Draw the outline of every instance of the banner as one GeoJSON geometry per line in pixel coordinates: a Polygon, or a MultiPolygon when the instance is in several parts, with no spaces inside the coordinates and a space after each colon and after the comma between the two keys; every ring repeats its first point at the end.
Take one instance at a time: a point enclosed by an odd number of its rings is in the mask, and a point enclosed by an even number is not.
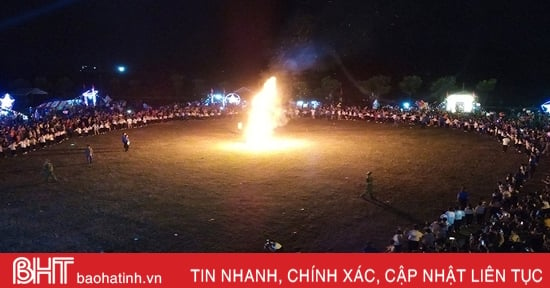
{"type": "Polygon", "coordinates": [[[550,287],[550,267],[548,254],[525,253],[511,254],[480,254],[445,253],[440,254],[418,253],[269,253],[55,253],[48,254],[36,253],[0,254],[0,287],[204,287],[404,287],[484,287],[550,287]]]}

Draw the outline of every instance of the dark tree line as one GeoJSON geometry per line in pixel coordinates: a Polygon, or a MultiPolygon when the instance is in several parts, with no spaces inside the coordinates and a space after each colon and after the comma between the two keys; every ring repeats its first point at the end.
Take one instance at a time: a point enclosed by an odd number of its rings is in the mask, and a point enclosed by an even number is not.
{"type": "MultiPolygon", "coordinates": [[[[382,75],[375,75],[364,80],[357,81],[344,90],[344,83],[331,75],[321,76],[314,79],[307,79],[299,74],[280,72],[275,73],[266,71],[260,75],[258,87],[269,77],[273,75],[278,76],[279,91],[290,99],[313,99],[328,103],[344,102],[348,104],[358,104],[371,103],[374,99],[390,101],[406,98],[432,102],[441,101],[450,93],[456,92],[464,89],[475,93],[482,104],[490,104],[499,101],[492,94],[498,81],[493,78],[481,80],[473,86],[467,88],[458,86],[455,76],[443,76],[427,84],[419,75],[406,75],[398,81],[393,81],[390,76],[382,75]]],[[[31,81],[19,77],[8,84],[8,91],[24,88],[39,88],[48,92],[52,97],[66,99],[74,98],[93,85],[104,94],[116,99],[152,101],[156,99],[160,102],[181,101],[195,101],[203,98],[212,90],[230,92],[235,91],[244,85],[227,81],[221,81],[216,83],[200,78],[191,79],[180,73],[175,73],[165,79],[153,84],[146,83],[138,78],[114,76],[99,84],[84,84],[83,81],[64,76],[56,79],[49,79],[43,76],[37,77],[31,81]]]]}

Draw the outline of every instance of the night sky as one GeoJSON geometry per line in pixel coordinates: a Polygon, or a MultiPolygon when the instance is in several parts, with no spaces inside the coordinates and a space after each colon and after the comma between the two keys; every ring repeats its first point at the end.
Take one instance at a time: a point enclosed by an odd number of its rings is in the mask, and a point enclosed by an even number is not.
{"type": "Polygon", "coordinates": [[[39,76],[52,78],[77,75],[81,65],[96,66],[108,74],[119,64],[127,65],[129,75],[150,79],[151,84],[177,72],[189,79],[201,78],[212,82],[231,81],[236,87],[258,82],[262,71],[275,67],[282,67],[305,77],[313,73],[331,75],[343,82],[349,93],[354,93],[350,79],[365,80],[377,74],[390,75],[396,84],[404,75],[415,74],[421,76],[426,84],[442,76],[455,76],[458,83],[472,89],[478,81],[491,78],[498,79],[496,93],[507,99],[521,99],[529,105],[550,96],[550,11],[548,1],[423,1],[368,1],[307,1],[228,0],[178,1],[146,0],[90,0],[26,1],[3,1],[0,15],[0,91],[16,78],[32,79],[39,76]]]}

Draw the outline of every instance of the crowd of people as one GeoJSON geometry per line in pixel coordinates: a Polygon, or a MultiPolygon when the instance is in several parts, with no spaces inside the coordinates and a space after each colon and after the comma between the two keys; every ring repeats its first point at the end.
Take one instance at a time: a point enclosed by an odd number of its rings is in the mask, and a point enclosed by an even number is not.
{"type": "MultiPolygon", "coordinates": [[[[374,247],[370,241],[364,248],[365,252],[383,251],[389,252],[550,252],[550,175],[546,175],[543,181],[532,191],[524,190],[525,185],[531,180],[543,156],[550,152],[550,122],[547,115],[524,110],[514,115],[506,115],[498,113],[453,114],[437,109],[423,110],[419,109],[405,110],[395,107],[387,107],[380,109],[373,109],[357,107],[322,106],[317,108],[296,108],[288,112],[291,117],[304,117],[316,119],[368,121],[398,126],[402,125],[426,127],[430,126],[459,129],[469,132],[479,133],[496,138],[504,153],[520,153],[525,155],[525,162],[516,170],[504,176],[503,180],[496,183],[494,192],[487,196],[487,201],[472,202],[465,186],[457,193],[456,204],[444,211],[433,220],[414,224],[407,228],[398,227],[390,238],[388,246],[382,249],[374,247]]],[[[372,190],[372,176],[368,172],[366,190],[361,196],[376,197],[372,190]]]]}
{"type": "MultiPolygon", "coordinates": [[[[341,121],[345,120],[370,121],[396,126],[404,125],[425,127],[430,126],[459,129],[488,135],[500,142],[504,153],[524,153],[526,162],[498,182],[492,195],[488,195],[488,201],[472,202],[468,194],[467,187],[463,187],[457,194],[456,204],[431,221],[417,223],[406,229],[397,228],[386,249],[375,249],[369,245],[364,251],[409,252],[433,252],[456,251],[489,252],[507,251],[530,252],[550,251],[550,174],[546,177],[536,191],[524,191],[525,184],[532,179],[542,157],[550,151],[550,121],[546,115],[525,112],[517,115],[504,115],[495,113],[451,114],[437,109],[423,110],[419,109],[405,110],[393,106],[376,109],[354,106],[331,105],[309,108],[288,106],[284,111],[289,118],[308,118],[341,121]]],[[[42,114],[29,120],[15,119],[3,119],[0,123],[0,157],[16,157],[66,140],[71,137],[94,135],[166,121],[176,120],[221,118],[236,115],[243,112],[243,106],[220,107],[202,105],[198,103],[168,105],[156,108],[146,107],[137,111],[129,111],[124,107],[76,108],[69,111],[42,114]]],[[[367,180],[366,194],[373,196],[372,178],[367,180]]],[[[121,138],[127,152],[130,141],[125,132],[121,138]]],[[[88,163],[92,164],[93,150],[89,147],[86,153],[88,163]]],[[[54,178],[53,169],[48,166],[46,170],[52,170],[48,177],[54,178]]]]}
{"type": "Polygon", "coordinates": [[[60,111],[51,111],[40,114],[36,113],[40,117],[33,117],[29,120],[24,120],[20,118],[2,118],[0,122],[0,158],[7,157],[14,157],[26,154],[32,151],[62,142],[71,137],[76,137],[103,134],[112,131],[140,127],[150,124],[179,119],[205,119],[230,115],[238,113],[240,109],[231,108],[222,110],[218,107],[210,107],[197,104],[192,104],[179,105],[175,104],[156,108],[147,107],[138,111],[127,110],[126,107],[76,107],[70,110],[60,111]]]}

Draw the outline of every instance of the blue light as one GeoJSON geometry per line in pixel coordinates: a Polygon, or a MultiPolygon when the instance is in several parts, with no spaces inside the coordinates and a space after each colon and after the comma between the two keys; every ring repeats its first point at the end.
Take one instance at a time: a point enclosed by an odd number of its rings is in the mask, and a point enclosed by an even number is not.
{"type": "Polygon", "coordinates": [[[545,102],[545,103],[541,105],[542,111],[546,113],[550,113],[550,101],[549,101],[545,102]]]}
{"type": "Polygon", "coordinates": [[[404,102],[403,105],[404,110],[405,109],[409,109],[410,107],[410,103],[408,102],[404,102]]]}
{"type": "Polygon", "coordinates": [[[314,109],[315,109],[320,106],[320,102],[318,101],[313,100],[313,101],[310,102],[314,109]]]}
{"type": "Polygon", "coordinates": [[[123,73],[126,71],[126,67],[124,66],[118,66],[117,69],[118,72],[123,73]]]}
{"type": "Polygon", "coordinates": [[[376,99],[373,101],[372,108],[376,110],[377,109],[381,106],[380,105],[377,99],[376,99]]]}

